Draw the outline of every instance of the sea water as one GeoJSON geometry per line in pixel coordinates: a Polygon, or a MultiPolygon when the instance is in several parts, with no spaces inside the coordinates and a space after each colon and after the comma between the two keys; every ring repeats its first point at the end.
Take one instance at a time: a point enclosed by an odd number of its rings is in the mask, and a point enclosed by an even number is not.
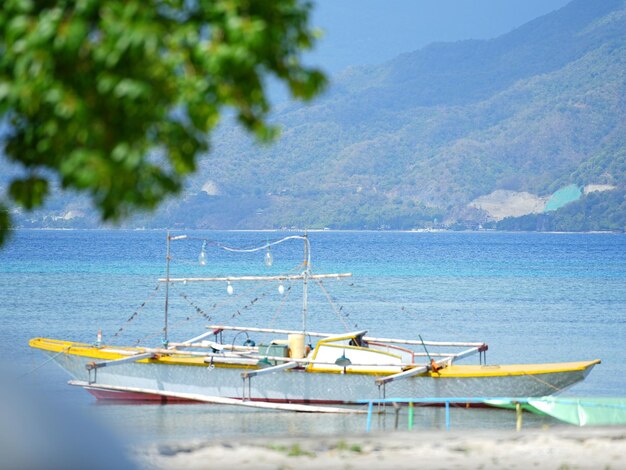
{"type": "MultiPolygon", "coordinates": [[[[448,341],[482,341],[488,343],[487,363],[530,363],[602,359],[585,381],[564,392],[576,396],[622,396],[626,395],[626,235],[605,234],[351,232],[310,232],[314,273],[352,272],[352,278],[310,283],[307,330],[326,332],[366,329],[373,336],[448,341]]],[[[17,230],[0,253],[0,347],[4,364],[12,367],[14,380],[27,380],[43,394],[108,422],[113,428],[144,441],[240,435],[306,435],[362,432],[366,425],[364,416],[309,415],[248,410],[208,405],[99,405],[84,390],[68,386],[65,373],[27,344],[29,339],[39,336],[94,343],[100,329],[106,344],[161,346],[163,332],[165,287],[156,280],[166,275],[165,231],[53,231],[17,230]]],[[[283,296],[278,291],[279,283],[233,283],[233,295],[228,295],[226,282],[208,284],[172,283],[169,295],[168,336],[171,341],[181,341],[205,332],[207,323],[290,329],[302,329],[302,285],[285,283],[283,296]]],[[[235,253],[223,250],[223,246],[250,249],[293,233],[265,232],[191,232],[184,232],[189,238],[171,242],[171,277],[189,277],[297,273],[302,270],[303,246],[299,239],[272,246],[273,266],[263,265],[265,252],[235,253]],[[206,239],[207,266],[200,266],[197,258],[206,239]]],[[[452,427],[514,427],[514,418],[510,413],[461,410],[452,413],[452,427]]],[[[420,409],[416,413],[415,428],[442,428],[442,410],[420,409]]],[[[395,428],[394,416],[375,419],[374,427],[395,428]]],[[[528,416],[525,425],[545,425],[547,419],[528,416]]],[[[249,336],[244,333],[226,339],[240,345],[249,336]]],[[[265,343],[272,338],[250,334],[252,340],[265,343]]],[[[465,363],[476,363],[478,358],[468,358],[465,363]]]]}

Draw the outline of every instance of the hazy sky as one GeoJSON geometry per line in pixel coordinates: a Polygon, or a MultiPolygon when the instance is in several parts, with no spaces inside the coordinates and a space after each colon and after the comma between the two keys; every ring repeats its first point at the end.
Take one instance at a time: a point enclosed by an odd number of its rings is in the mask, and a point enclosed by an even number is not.
{"type": "Polygon", "coordinates": [[[316,0],[312,24],[325,32],[310,60],[332,74],[352,65],[377,64],[393,58],[402,53],[413,51],[435,41],[456,41],[466,39],[486,39],[501,35],[535,18],[560,8],[571,0],[316,0]]]}

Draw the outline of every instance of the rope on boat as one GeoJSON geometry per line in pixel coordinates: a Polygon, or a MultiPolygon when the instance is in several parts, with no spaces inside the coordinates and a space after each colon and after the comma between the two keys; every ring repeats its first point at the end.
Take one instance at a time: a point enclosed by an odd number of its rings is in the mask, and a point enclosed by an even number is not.
{"type": "MultiPolygon", "coordinates": [[[[179,296],[182,298],[195,310],[197,314],[204,318],[206,320],[210,322],[212,321],[212,317],[208,314],[192,300],[188,296],[186,293],[180,291],[179,296]]],[[[217,308],[217,302],[211,308],[212,310],[217,308]]],[[[187,317],[186,320],[190,319],[190,317],[187,317]]]]}
{"type": "MultiPolygon", "coordinates": [[[[242,310],[247,310],[253,307],[255,303],[269,295],[270,290],[269,289],[264,292],[258,293],[261,289],[261,286],[253,291],[254,298],[241,308],[236,310],[231,316],[230,319],[240,316],[242,310]]],[[[182,292],[178,294],[189,303],[190,306],[195,309],[196,313],[204,318],[208,321],[213,321],[212,317],[209,315],[192,300],[186,294],[182,292]]],[[[280,314],[288,296],[292,289],[292,285],[291,282],[287,288],[275,315],[271,321],[275,321],[280,314]]],[[[233,303],[234,299],[241,297],[244,294],[238,294],[235,298],[221,304],[217,303],[217,302],[212,305],[211,310],[216,310],[224,306],[229,303],[233,303]]],[[[303,266],[302,264],[298,264],[284,275],[289,275],[289,273],[295,272],[303,266]]],[[[190,317],[188,317],[182,321],[190,320],[190,317]]]]}
{"type": "Polygon", "coordinates": [[[285,292],[279,306],[276,311],[276,312],[269,322],[269,327],[272,329],[276,321],[282,312],[282,311],[292,289],[292,285],[290,284],[285,290],[285,292]]]}
{"type": "MultiPolygon", "coordinates": [[[[231,320],[241,315],[243,311],[249,310],[255,303],[269,295],[271,289],[268,289],[264,292],[260,292],[263,287],[261,286],[251,291],[254,298],[241,307],[238,308],[229,318],[231,320]]],[[[184,292],[178,292],[179,296],[185,300],[195,311],[200,316],[209,322],[213,321],[213,317],[206,312],[200,307],[184,292]]],[[[220,303],[216,302],[212,304],[209,310],[214,316],[218,310],[229,306],[234,303],[237,299],[241,298],[244,294],[238,294],[233,297],[229,297],[227,301],[220,303]]],[[[143,342],[150,339],[155,338],[162,334],[162,330],[159,330],[159,332],[143,336],[135,341],[134,346],[137,346],[143,342]]],[[[173,328],[191,320],[192,316],[187,316],[169,326],[173,328]]]]}
{"type": "MultiPolygon", "coordinates": [[[[284,294],[274,316],[270,319],[269,326],[272,329],[276,321],[280,315],[292,290],[293,284],[291,280],[289,280],[289,284],[285,290],[284,294]]],[[[288,276],[292,273],[298,272],[303,269],[305,269],[305,263],[300,263],[285,273],[286,276],[288,276]]]]}
{"type": "Polygon", "coordinates": [[[18,379],[21,379],[31,374],[44,366],[55,359],[62,354],[64,354],[73,346],[67,346],[57,353],[51,356],[46,360],[42,363],[28,371],[18,377],[18,379]]]}
{"type": "Polygon", "coordinates": [[[160,287],[160,283],[158,283],[154,289],[147,298],[133,313],[126,321],[123,325],[119,327],[118,331],[111,338],[116,338],[124,331],[124,327],[133,321],[137,317],[139,313],[146,305],[156,294],[160,287]]]}
{"type": "MultiPolygon", "coordinates": [[[[179,292],[179,294],[197,313],[208,321],[212,321],[212,317],[205,312],[198,306],[183,292],[179,292]]],[[[148,334],[136,340],[133,346],[137,346],[147,340],[159,337],[162,333],[162,328],[156,333],[148,334]]],[[[210,310],[215,311],[225,306],[226,304],[234,302],[235,299],[241,296],[240,294],[233,299],[229,298],[227,302],[221,303],[215,302],[210,308],[210,310]]],[[[171,328],[178,326],[187,321],[191,320],[192,316],[188,316],[170,325],[171,328]]],[[[249,308],[249,305],[253,305],[259,298],[264,297],[267,293],[263,293],[254,298],[245,308],[249,308]]],[[[239,313],[239,309],[237,312],[230,317],[233,318],[239,313]]]]}
{"type": "Polygon", "coordinates": [[[554,392],[559,392],[564,389],[557,387],[556,386],[548,382],[541,379],[535,375],[533,374],[523,374],[533,379],[542,384],[552,388],[556,391],[554,392]]]}
{"type": "MultiPolygon", "coordinates": [[[[342,323],[346,331],[350,331],[351,329],[347,323],[346,319],[350,317],[348,313],[342,313],[343,306],[337,309],[330,295],[326,289],[322,281],[318,279],[314,280],[319,286],[322,291],[325,295],[334,312],[342,323]]],[[[354,327],[356,329],[358,329],[358,326],[355,322],[354,327]]]]}

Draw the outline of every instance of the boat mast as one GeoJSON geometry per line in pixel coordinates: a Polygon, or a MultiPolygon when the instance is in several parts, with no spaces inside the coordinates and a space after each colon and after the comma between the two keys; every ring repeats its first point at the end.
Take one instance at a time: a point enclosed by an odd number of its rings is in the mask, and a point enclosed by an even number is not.
{"type": "Polygon", "coordinates": [[[163,344],[165,348],[168,344],[168,318],[169,296],[170,274],[170,263],[171,259],[170,252],[170,242],[173,240],[179,240],[188,238],[186,235],[176,236],[170,236],[170,233],[168,229],[166,237],[166,267],[165,290],[164,324],[163,331],[163,344]]]}
{"type": "Polygon", "coordinates": [[[308,278],[310,275],[310,245],[306,231],[303,237],[304,243],[304,270],[302,275],[303,277],[303,303],[302,316],[303,334],[306,334],[307,320],[308,296],[308,278]]]}
{"type": "Polygon", "coordinates": [[[167,347],[168,339],[168,313],[169,295],[170,273],[170,243],[171,239],[169,230],[167,231],[166,242],[166,268],[165,291],[165,299],[164,316],[163,339],[163,343],[165,347],[167,347]]]}

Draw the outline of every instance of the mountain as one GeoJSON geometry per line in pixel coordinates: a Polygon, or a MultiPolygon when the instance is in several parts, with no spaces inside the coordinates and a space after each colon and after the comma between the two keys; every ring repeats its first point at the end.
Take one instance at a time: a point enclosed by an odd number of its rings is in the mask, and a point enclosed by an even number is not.
{"type": "MultiPolygon", "coordinates": [[[[493,223],[506,215],[521,215],[500,206],[497,217],[478,202],[507,191],[544,201],[559,188],[569,185],[600,185],[611,190],[593,194],[591,203],[602,205],[604,217],[617,205],[614,192],[626,188],[626,0],[574,0],[563,8],[532,21],[511,32],[491,40],[436,43],[377,66],[349,68],[336,77],[326,94],[308,106],[285,104],[276,110],[274,119],[284,128],[279,142],[269,147],[258,147],[235,126],[225,122],[214,136],[212,151],[200,164],[200,169],[179,200],[172,200],[153,216],[138,216],[131,222],[136,225],[219,228],[329,227],[336,228],[402,228],[427,227],[444,222],[449,226],[493,223]]],[[[609,228],[626,227],[618,214],[609,228]]]]}
{"type": "Polygon", "coordinates": [[[434,41],[455,41],[468,38],[480,39],[493,38],[509,31],[535,18],[564,6],[570,0],[471,0],[448,0],[444,1],[420,0],[394,0],[391,9],[389,2],[385,0],[315,0],[311,24],[323,32],[313,51],[307,53],[306,59],[332,73],[337,73],[349,66],[376,64],[391,60],[399,53],[419,49],[434,41]]]}

